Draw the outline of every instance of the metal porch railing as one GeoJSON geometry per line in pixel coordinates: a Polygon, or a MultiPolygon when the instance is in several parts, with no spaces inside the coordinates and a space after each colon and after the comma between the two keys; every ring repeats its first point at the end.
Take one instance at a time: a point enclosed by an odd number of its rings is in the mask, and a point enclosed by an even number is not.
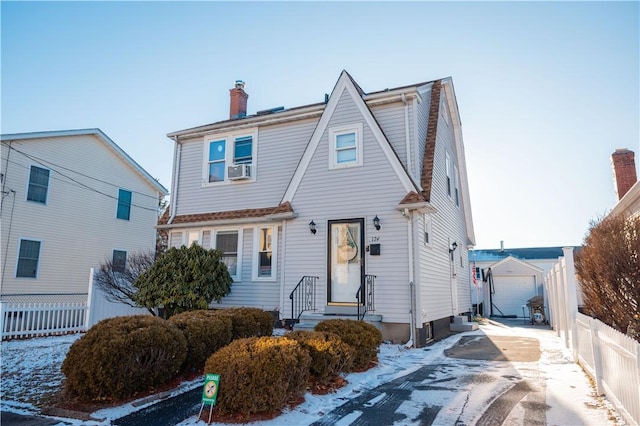
{"type": "Polygon", "coordinates": [[[291,303],[291,318],[289,321],[289,326],[292,327],[298,322],[301,315],[304,311],[316,311],[316,288],[319,277],[311,276],[303,276],[289,296],[291,303]]]}
{"type": "Polygon", "coordinates": [[[365,275],[360,287],[355,295],[357,300],[357,319],[362,321],[368,311],[375,311],[375,307],[374,303],[375,299],[375,283],[376,275],[365,275]]]}

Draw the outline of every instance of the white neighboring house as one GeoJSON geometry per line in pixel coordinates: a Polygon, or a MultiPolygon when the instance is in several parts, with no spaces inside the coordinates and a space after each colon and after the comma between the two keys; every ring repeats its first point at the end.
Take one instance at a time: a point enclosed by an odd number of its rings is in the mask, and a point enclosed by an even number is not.
{"type": "Polygon", "coordinates": [[[159,197],[167,196],[167,190],[98,128],[1,135],[1,177],[2,181],[1,232],[2,268],[0,286],[0,300],[6,302],[86,302],[91,269],[107,259],[123,265],[128,254],[138,251],[154,251],[159,197]]]}
{"type": "Polygon", "coordinates": [[[368,309],[369,320],[378,324],[385,339],[421,344],[448,331],[451,317],[471,311],[470,278],[467,249],[475,243],[473,230],[460,118],[451,77],[366,94],[345,70],[324,102],[287,109],[279,107],[247,115],[245,84],[239,80],[230,91],[230,119],[168,134],[175,144],[174,165],[170,209],[159,227],[169,231],[170,246],[197,244],[224,251],[224,259],[234,279],[231,294],[222,300],[221,306],[250,306],[279,311],[282,319],[305,319],[309,313],[355,315],[368,309]]]}

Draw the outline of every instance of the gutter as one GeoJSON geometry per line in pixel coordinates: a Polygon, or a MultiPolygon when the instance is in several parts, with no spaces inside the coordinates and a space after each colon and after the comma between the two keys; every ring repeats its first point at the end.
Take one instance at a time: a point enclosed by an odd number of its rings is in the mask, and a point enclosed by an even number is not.
{"type": "MultiPolygon", "coordinates": [[[[173,221],[176,215],[177,207],[177,181],[180,170],[180,162],[181,156],[182,146],[179,142],[177,134],[173,139],[175,143],[174,152],[174,160],[172,174],[173,172],[173,177],[171,185],[170,208],[170,217],[167,223],[169,226],[173,221]]],[[[162,229],[159,226],[158,229],[162,229]]]]}

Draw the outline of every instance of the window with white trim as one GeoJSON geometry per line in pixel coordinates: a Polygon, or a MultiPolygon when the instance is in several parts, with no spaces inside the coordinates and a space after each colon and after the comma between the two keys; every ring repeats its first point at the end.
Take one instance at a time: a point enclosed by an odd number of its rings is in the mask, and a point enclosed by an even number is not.
{"type": "Polygon", "coordinates": [[[454,169],[453,167],[454,173],[454,199],[456,206],[460,207],[459,182],[458,168],[454,165],[454,169]]]}
{"type": "Polygon", "coordinates": [[[448,153],[446,153],[446,182],[447,194],[450,198],[452,195],[452,174],[451,159],[448,153]]]}
{"type": "Polygon", "coordinates": [[[266,227],[259,227],[255,229],[254,236],[254,257],[253,280],[272,280],[276,278],[277,237],[277,227],[272,226],[266,227]]]}
{"type": "Polygon", "coordinates": [[[257,131],[254,129],[225,134],[205,136],[204,141],[205,145],[204,150],[205,154],[203,176],[203,184],[208,184],[224,182],[230,181],[228,174],[228,167],[235,165],[248,165],[250,176],[250,180],[254,180],[255,173],[254,170],[256,155],[256,139],[257,131]]]}
{"type": "Polygon", "coordinates": [[[432,219],[430,215],[429,214],[425,214],[423,215],[424,219],[424,243],[427,247],[432,245],[432,219]]]}
{"type": "Polygon", "coordinates": [[[240,281],[241,266],[240,243],[242,239],[240,230],[222,230],[216,232],[215,239],[215,249],[222,251],[222,256],[221,260],[225,263],[230,274],[235,281],[240,281]]]}
{"type": "Polygon", "coordinates": [[[363,126],[361,122],[356,124],[342,127],[329,128],[329,139],[330,147],[329,151],[330,155],[329,164],[330,169],[344,168],[346,167],[361,166],[363,163],[363,148],[362,144],[363,130],[363,126]]]}
{"type": "Polygon", "coordinates": [[[46,204],[47,200],[50,170],[35,166],[31,166],[30,171],[27,195],[27,201],[31,201],[43,204],[46,204]]]}
{"type": "Polygon", "coordinates": [[[16,278],[37,278],[40,253],[41,246],[41,242],[35,240],[21,239],[19,247],[17,268],[16,271],[16,278]]]}

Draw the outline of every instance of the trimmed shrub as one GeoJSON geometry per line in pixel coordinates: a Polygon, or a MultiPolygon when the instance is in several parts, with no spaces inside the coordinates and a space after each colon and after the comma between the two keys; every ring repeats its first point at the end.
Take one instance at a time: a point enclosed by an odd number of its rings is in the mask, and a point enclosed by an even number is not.
{"type": "Polygon", "coordinates": [[[243,307],[238,308],[222,309],[216,311],[218,314],[228,316],[232,322],[232,339],[237,339],[250,337],[271,336],[273,333],[273,317],[271,313],[257,308],[243,307]]]}
{"type": "Polygon", "coordinates": [[[335,334],[327,332],[301,330],[292,332],[286,335],[289,338],[298,341],[309,353],[311,357],[310,374],[319,382],[325,384],[341,372],[349,371],[353,368],[354,351],[349,345],[344,342],[335,334]]]}
{"type": "Polygon", "coordinates": [[[130,397],[141,391],[145,391],[169,381],[179,372],[186,355],[187,346],[185,337],[176,325],[160,318],[146,315],[138,315],[106,319],[93,326],[87,333],[72,345],[62,365],[62,371],[66,377],[65,385],[70,394],[75,395],[86,401],[107,399],[120,400],[130,397]]]}
{"type": "Polygon", "coordinates": [[[264,412],[271,413],[280,411],[290,402],[304,394],[308,380],[311,357],[296,341],[285,337],[253,337],[235,340],[209,357],[205,365],[205,373],[220,374],[220,387],[216,405],[220,414],[238,413],[247,414],[264,412]]]}
{"type": "Polygon", "coordinates": [[[230,343],[232,338],[232,322],[230,317],[217,314],[214,310],[197,310],[184,312],[170,317],[169,321],[175,324],[184,333],[187,343],[187,355],[183,366],[183,370],[188,370],[190,369],[201,372],[208,357],[222,347],[230,343]]]}
{"type": "Polygon", "coordinates": [[[331,332],[337,335],[355,350],[353,368],[357,370],[366,368],[370,362],[376,359],[379,347],[382,343],[382,336],[379,330],[374,326],[366,322],[360,321],[341,319],[332,319],[319,322],[314,329],[317,331],[331,332]]]}

